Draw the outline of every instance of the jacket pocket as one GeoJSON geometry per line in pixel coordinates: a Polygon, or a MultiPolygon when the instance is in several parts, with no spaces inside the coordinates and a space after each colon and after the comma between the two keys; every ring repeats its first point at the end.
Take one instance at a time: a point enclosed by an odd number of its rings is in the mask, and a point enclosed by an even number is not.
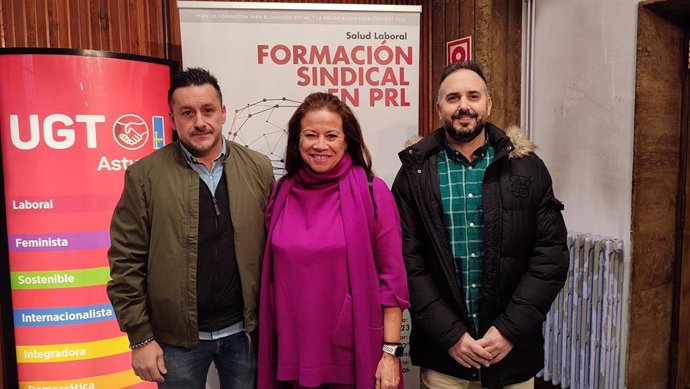
{"type": "Polygon", "coordinates": [[[354,349],[353,319],[353,308],[351,295],[347,293],[341,308],[336,326],[331,335],[331,340],[334,345],[347,349],[354,349]]]}

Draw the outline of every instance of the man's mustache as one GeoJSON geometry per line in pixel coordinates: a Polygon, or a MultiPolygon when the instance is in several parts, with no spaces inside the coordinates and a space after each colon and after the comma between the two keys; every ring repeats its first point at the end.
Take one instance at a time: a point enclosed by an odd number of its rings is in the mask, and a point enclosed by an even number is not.
{"type": "Polygon", "coordinates": [[[193,135],[204,134],[210,132],[210,129],[205,127],[203,128],[198,128],[194,129],[192,133],[193,135]]]}
{"type": "Polygon", "coordinates": [[[473,118],[477,118],[478,116],[479,115],[471,110],[464,109],[460,109],[457,113],[452,115],[451,119],[459,119],[463,117],[464,116],[468,116],[473,118]]]}

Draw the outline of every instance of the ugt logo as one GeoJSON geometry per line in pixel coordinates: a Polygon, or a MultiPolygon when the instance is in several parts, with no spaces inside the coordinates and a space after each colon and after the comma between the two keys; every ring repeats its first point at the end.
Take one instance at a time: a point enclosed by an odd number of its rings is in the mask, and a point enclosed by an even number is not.
{"type": "MultiPolygon", "coordinates": [[[[117,144],[121,147],[128,150],[137,150],[144,146],[147,142],[149,138],[149,130],[147,122],[137,115],[133,114],[126,114],[119,117],[113,125],[113,136],[117,144]]],[[[163,116],[154,116],[152,121],[154,134],[153,145],[155,149],[161,148],[164,143],[163,116]]]]}
{"type": "MultiPolygon", "coordinates": [[[[106,131],[110,124],[105,115],[99,114],[84,114],[70,115],[62,113],[55,113],[47,115],[31,114],[26,115],[10,114],[9,118],[10,138],[13,146],[20,150],[32,150],[40,147],[43,142],[47,148],[58,150],[66,150],[79,145],[82,141],[89,150],[98,148],[97,135],[102,129],[106,131]]],[[[112,125],[113,138],[119,146],[128,150],[136,150],[142,148],[150,138],[149,124],[139,116],[134,114],[126,114],[120,116],[112,125]]],[[[153,148],[158,149],[165,145],[164,116],[152,116],[153,148]]]]}

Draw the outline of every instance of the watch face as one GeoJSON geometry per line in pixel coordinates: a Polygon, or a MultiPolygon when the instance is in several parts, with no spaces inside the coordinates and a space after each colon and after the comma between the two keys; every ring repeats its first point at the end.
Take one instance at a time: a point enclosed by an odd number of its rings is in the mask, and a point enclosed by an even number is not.
{"type": "Polygon", "coordinates": [[[395,347],[395,351],[394,355],[397,357],[402,357],[403,355],[404,349],[402,345],[395,347]]]}

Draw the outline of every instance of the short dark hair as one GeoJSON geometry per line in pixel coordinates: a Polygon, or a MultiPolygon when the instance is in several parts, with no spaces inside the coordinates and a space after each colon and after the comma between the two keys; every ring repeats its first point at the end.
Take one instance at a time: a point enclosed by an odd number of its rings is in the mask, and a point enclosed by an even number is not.
{"type": "Polygon", "coordinates": [[[372,175],[371,155],[364,142],[360,125],[351,109],[336,96],[326,93],[319,92],[308,95],[296,110],[290,119],[288,125],[288,136],[285,157],[285,163],[286,175],[290,177],[295,175],[304,164],[300,152],[300,146],[301,122],[308,112],[324,110],[338,114],[342,119],[347,151],[353,160],[353,164],[363,167],[368,175],[372,175]]]}
{"type": "Polygon", "coordinates": [[[441,73],[439,84],[440,84],[451,74],[459,70],[465,69],[466,70],[470,70],[478,74],[483,81],[488,85],[487,81],[483,73],[481,66],[477,62],[473,61],[464,61],[462,62],[456,62],[446,66],[441,73]]]}
{"type": "Polygon", "coordinates": [[[194,68],[188,68],[184,71],[172,74],[170,86],[168,93],[168,102],[171,109],[172,107],[172,95],[176,89],[189,86],[201,86],[205,84],[211,84],[217,92],[222,105],[222,93],[217,78],[205,69],[196,67],[194,68]]]}
{"type": "Polygon", "coordinates": [[[474,72],[484,81],[486,88],[486,92],[488,96],[489,93],[488,83],[483,73],[481,66],[477,62],[473,61],[465,61],[461,62],[456,62],[446,66],[441,73],[438,89],[440,93],[440,86],[447,77],[456,72],[460,70],[469,70],[474,72]]]}

